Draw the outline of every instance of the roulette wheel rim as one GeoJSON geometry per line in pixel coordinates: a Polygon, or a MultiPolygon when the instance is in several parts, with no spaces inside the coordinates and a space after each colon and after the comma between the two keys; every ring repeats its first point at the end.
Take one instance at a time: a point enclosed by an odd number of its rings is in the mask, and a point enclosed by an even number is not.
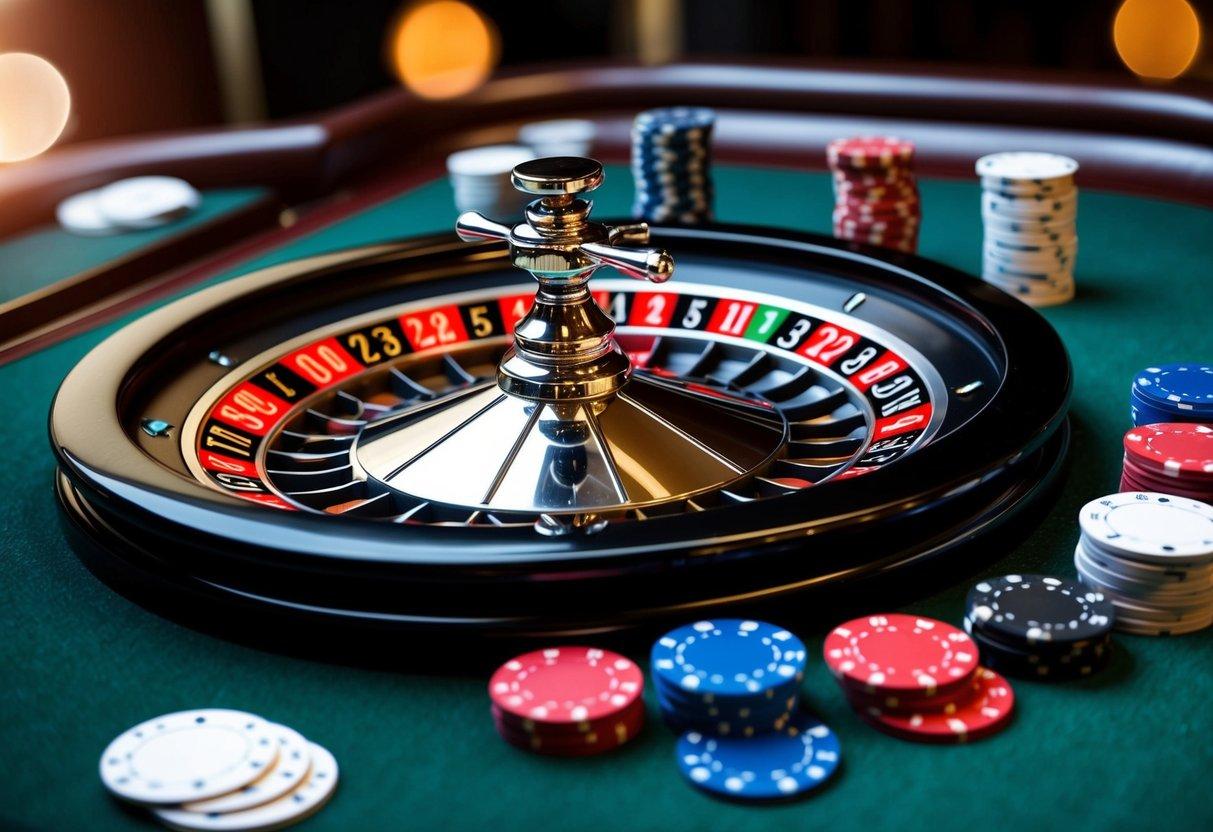
{"type": "Polygon", "coordinates": [[[51,435],[61,465],[57,489],[81,557],[104,579],[135,595],[148,588],[177,615],[194,602],[204,613],[217,603],[238,614],[381,629],[431,629],[477,633],[582,632],[622,627],[706,606],[743,605],[806,589],[877,576],[955,548],[1029,504],[1050,482],[1065,454],[1070,377],[1065,352],[1051,327],[1027,308],[957,271],[910,255],[896,255],[785,230],[716,225],[653,229],[656,239],[710,257],[714,252],[753,249],[793,266],[813,257],[844,266],[903,294],[929,290],[933,301],[1003,344],[1009,363],[996,395],[972,418],[947,434],[948,443],[930,444],[883,470],[817,489],[809,506],[801,494],[761,501],[765,520],[756,526],[745,504],[713,508],[711,533],[690,513],[626,524],[626,539],[609,535],[539,536],[530,528],[494,529],[409,526],[403,547],[400,528],[367,520],[268,510],[205,488],[143,454],[112,452],[131,444],[129,427],[112,403],[132,396],[155,373],[153,350],[166,339],[202,325],[234,300],[249,301],[296,283],[313,285],[334,273],[407,265],[400,280],[425,282],[447,273],[481,273],[501,266],[505,259],[495,247],[458,245],[443,235],[308,258],[237,278],[169,305],[114,335],[87,357],[63,384],[52,413],[51,435]],[[862,547],[881,541],[870,558],[823,560],[813,571],[781,571],[809,539],[862,547]],[[367,586],[382,579],[444,590],[443,599],[414,608],[367,586]],[[613,602],[599,609],[578,609],[576,592],[565,606],[551,606],[554,583],[584,581],[613,602]],[[639,580],[686,591],[625,604],[626,590],[639,580]],[[504,581],[521,594],[507,610],[481,603],[504,581]],[[314,591],[317,574],[342,585],[329,598],[314,591]],[[728,578],[742,573],[752,580],[735,585],[728,578]],[[446,607],[453,592],[468,597],[446,607]]]}

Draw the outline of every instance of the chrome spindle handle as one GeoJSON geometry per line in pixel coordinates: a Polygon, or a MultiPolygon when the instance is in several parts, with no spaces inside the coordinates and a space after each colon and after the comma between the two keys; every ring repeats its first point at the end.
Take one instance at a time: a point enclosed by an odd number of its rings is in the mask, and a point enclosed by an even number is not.
{"type": "Polygon", "coordinates": [[[526,207],[526,222],[510,227],[471,211],[459,216],[455,227],[460,238],[465,241],[508,241],[511,263],[532,273],[541,286],[530,312],[514,327],[514,345],[498,367],[498,385],[508,394],[554,405],[610,397],[631,377],[631,362],[614,338],[614,321],[597,306],[585,284],[595,270],[606,265],[631,278],[660,283],[671,278],[675,265],[669,252],[648,246],[649,228],[641,222],[612,227],[589,220],[591,202],[578,196],[596,189],[604,180],[602,166],[595,160],[577,157],[556,157],[528,161],[513,168],[512,181],[516,189],[538,197],[526,207]]]}

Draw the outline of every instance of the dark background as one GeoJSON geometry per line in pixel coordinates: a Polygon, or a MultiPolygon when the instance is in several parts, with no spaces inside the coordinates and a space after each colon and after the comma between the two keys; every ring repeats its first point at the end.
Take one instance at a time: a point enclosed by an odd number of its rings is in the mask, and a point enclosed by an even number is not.
{"type": "MultiPolygon", "coordinates": [[[[681,28],[685,55],[692,57],[735,57],[778,56],[791,58],[888,61],[1087,71],[1129,77],[1112,44],[1110,27],[1120,0],[751,0],[684,0],[681,28]]],[[[253,0],[266,84],[267,108],[271,116],[286,116],[330,106],[394,83],[382,57],[383,36],[402,4],[397,0],[361,0],[351,5],[326,0],[253,0]],[[300,44],[306,42],[314,64],[327,68],[320,74],[294,60],[300,44]]],[[[476,4],[501,31],[503,67],[627,54],[625,20],[631,4],[622,0],[567,0],[527,4],[516,0],[477,0],[476,4]]],[[[1205,26],[1213,26],[1212,1],[1193,2],[1205,26]]]]}
{"type": "MultiPolygon", "coordinates": [[[[290,117],[343,103],[396,84],[385,58],[385,41],[406,0],[229,0],[252,18],[256,35],[250,43],[259,60],[264,105],[254,115],[235,116],[221,93],[209,27],[207,0],[6,0],[0,7],[0,51],[32,51],[49,59],[65,73],[73,93],[74,116],[64,143],[129,133],[190,127],[236,120],[290,117]]],[[[671,18],[680,57],[755,60],[770,57],[819,61],[909,62],[942,68],[969,66],[1033,72],[1081,71],[1132,80],[1112,46],[1111,29],[1118,0],[680,0],[681,14],[671,18]]],[[[503,68],[586,59],[636,60],[632,23],[638,4],[669,0],[473,0],[500,30],[503,68]]],[[[1182,83],[1213,88],[1213,50],[1205,50],[1182,83]]],[[[1193,0],[1208,37],[1213,28],[1213,0],[1193,0]]]]}

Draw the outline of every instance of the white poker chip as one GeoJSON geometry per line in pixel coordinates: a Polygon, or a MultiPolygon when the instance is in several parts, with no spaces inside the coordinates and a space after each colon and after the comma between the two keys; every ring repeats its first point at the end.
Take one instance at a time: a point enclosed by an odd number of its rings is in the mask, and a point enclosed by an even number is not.
{"type": "Polygon", "coordinates": [[[996,177],[982,177],[980,181],[983,189],[987,191],[1018,196],[1033,196],[1045,194],[1060,194],[1078,190],[1074,183],[1073,178],[1063,178],[1042,182],[1037,182],[1029,180],[1018,180],[1000,179],[996,177]]]}
{"type": "Polygon", "coordinates": [[[272,801],[291,791],[309,776],[312,764],[310,744],[302,735],[290,728],[279,724],[271,724],[270,727],[275,735],[279,746],[279,754],[272,767],[256,780],[237,791],[212,799],[187,803],[181,807],[188,811],[198,813],[228,813],[246,810],[272,801]]]}
{"type": "Polygon", "coordinates": [[[126,230],[107,218],[101,208],[98,189],[73,195],[59,203],[56,209],[56,219],[60,226],[71,233],[87,236],[103,236],[117,233],[126,230]]]}
{"type": "Polygon", "coordinates": [[[160,226],[188,214],[200,205],[201,197],[198,191],[182,179],[164,176],[141,176],[117,181],[101,189],[98,193],[99,206],[105,217],[114,224],[131,229],[142,229],[160,226]]]}
{"type": "Polygon", "coordinates": [[[1199,501],[1153,492],[1128,492],[1110,495],[1090,502],[1081,511],[1079,517],[1082,532],[1093,546],[1130,559],[1156,563],[1190,562],[1202,564],[1213,560],[1213,507],[1199,501]]]}
{"type": "Polygon", "coordinates": [[[1213,605],[1213,584],[1164,578],[1160,579],[1144,578],[1137,574],[1131,574],[1101,563],[1089,554],[1081,540],[1075,551],[1075,567],[1081,575],[1112,591],[1169,606],[1183,606],[1198,607],[1204,605],[1213,605]]]}
{"type": "Polygon", "coordinates": [[[1085,540],[1080,540],[1079,545],[1083,552],[1084,557],[1103,567],[1126,577],[1148,583],[1159,584],[1171,583],[1186,584],[1200,588],[1213,586],[1213,563],[1201,566],[1191,566],[1184,564],[1166,564],[1144,563],[1113,555],[1105,551],[1095,550],[1085,546],[1085,540]]]}
{"type": "Polygon", "coordinates": [[[173,829],[206,832],[262,832],[281,828],[302,821],[322,808],[331,798],[337,786],[339,773],[337,763],[330,752],[315,743],[309,743],[312,766],[308,778],[287,794],[273,801],[245,811],[225,813],[199,813],[181,809],[153,809],[153,813],[158,820],[173,829]]]}
{"type": "Polygon", "coordinates": [[[1164,636],[1177,636],[1197,632],[1206,628],[1213,624],[1213,614],[1181,622],[1163,622],[1147,621],[1118,614],[1116,627],[1119,631],[1133,635],[1164,636]]]}
{"type": "Polygon", "coordinates": [[[1058,217],[1075,217],[1077,212],[1077,199],[1073,197],[1039,200],[1010,200],[988,192],[982,194],[982,204],[983,212],[999,217],[1007,217],[1014,221],[1022,219],[1035,219],[1043,216],[1058,217]]]}
{"type": "Polygon", "coordinates": [[[101,756],[99,770],[104,785],[115,795],[129,801],[144,804],[182,803],[216,797],[242,788],[261,777],[277,758],[279,747],[271,725],[259,717],[245,712],[220,709],[204,709],[171,713],[141,723],[113,740],[101,756]]]}
{"type": "Polygon", "coordinates": [[[1070,177],[1076,173],[1079,167],[1078,162],[1071,158],[1058,154],[1027,151],[1014,151],[991,154],[978,159],[975,166],[976,172],[979,176],[1018,181],[1023,180],[1042,182],[1070,177]]]}

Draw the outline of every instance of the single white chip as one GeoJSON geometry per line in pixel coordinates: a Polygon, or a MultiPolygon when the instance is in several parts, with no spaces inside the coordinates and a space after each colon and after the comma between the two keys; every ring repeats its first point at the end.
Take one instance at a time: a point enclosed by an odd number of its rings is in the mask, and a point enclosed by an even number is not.
{"type": "Polygon", "coordinates": [[[153,814],[163,823],[173,829],[207,832],[259,832],[281,828],[302,821],[322,808],[333,795],[338,781],[338,767],[335,759],[325,748],[310,742],[312,768],[309,777],[294,790],[272,802],[244,811],[220,814],[216,813],[201,814],[180,809],[153,809],[153,814]]]}
{"type": "Polygon", "coordinates": [[[102,782],[115,795],[132,802],[146,804],[182,803],[216,797],[242,788],[260,777],[276,760],[279,748],[271,725],[259,717],[245,712],[220,709],[204,709],[166,714],[138,725],[116,738],[103,752],[99,765],[102,782]]]}
{"type": "Polygon", "coordinates": [[[72,233],[87,236],[103,236],[117,233],[126,230],[107,218],[101,208],[98,189],[73,195],[59,203],[56,209],[56,219],[63,229],[72,233]]]}
{"type": "Polygon", "coordinates": [[[185,181],[177,178],[164,176],[142,176],[118,181],[100,189],[98,199],[102,213],[114,224],[132,229],[140,229],[156,227],[180,218],[195,210],[201,204],[201,197],[198,191],[185,181]]]}
{"type": "Polygon", "coordinates": [[[1088,503],[1080,512],[1079,519],[1082,532],[1093,546],[1130,559],[1159,563],[1185,561],[1202,563],[1213,559],[1213,507],[1191,499],[1152,492],[1128,492],[1110,495],[1088,503]]]}
{"type": "Polygon", "coordinates": [[[508,187],[508,176],[516,165],[535,159],[534,151],[530,148],[519,145],[494,145],[459,151],[447,157],[447,172],[455,177],[506,177],[508,187]]]}
{"type": "Polygon", "coordinates": [[[311,757],[310,744],[301,734],[286,726],[271,723],[270,727],[276,737],[279,747],[279,754],[272,767],[258,779],[237,791],[212,799],[184,804],[181,808],[187,811],[198,813],[227,813],[247,810],[267,803],[288,793],[309,776],[311,769],[311,757]]]}
{"type": "Polygon", "coordinates": [[[1046,182],[1073,176],[1078,170],[1078,162],[1071,158],[1058,154],[1043,152],[1019,151],[996,153],[979,158],[975,166],[977,174],[983,177],[993,177],[1010,180],[1027,180],[1039,182],[1046,182]]]}

